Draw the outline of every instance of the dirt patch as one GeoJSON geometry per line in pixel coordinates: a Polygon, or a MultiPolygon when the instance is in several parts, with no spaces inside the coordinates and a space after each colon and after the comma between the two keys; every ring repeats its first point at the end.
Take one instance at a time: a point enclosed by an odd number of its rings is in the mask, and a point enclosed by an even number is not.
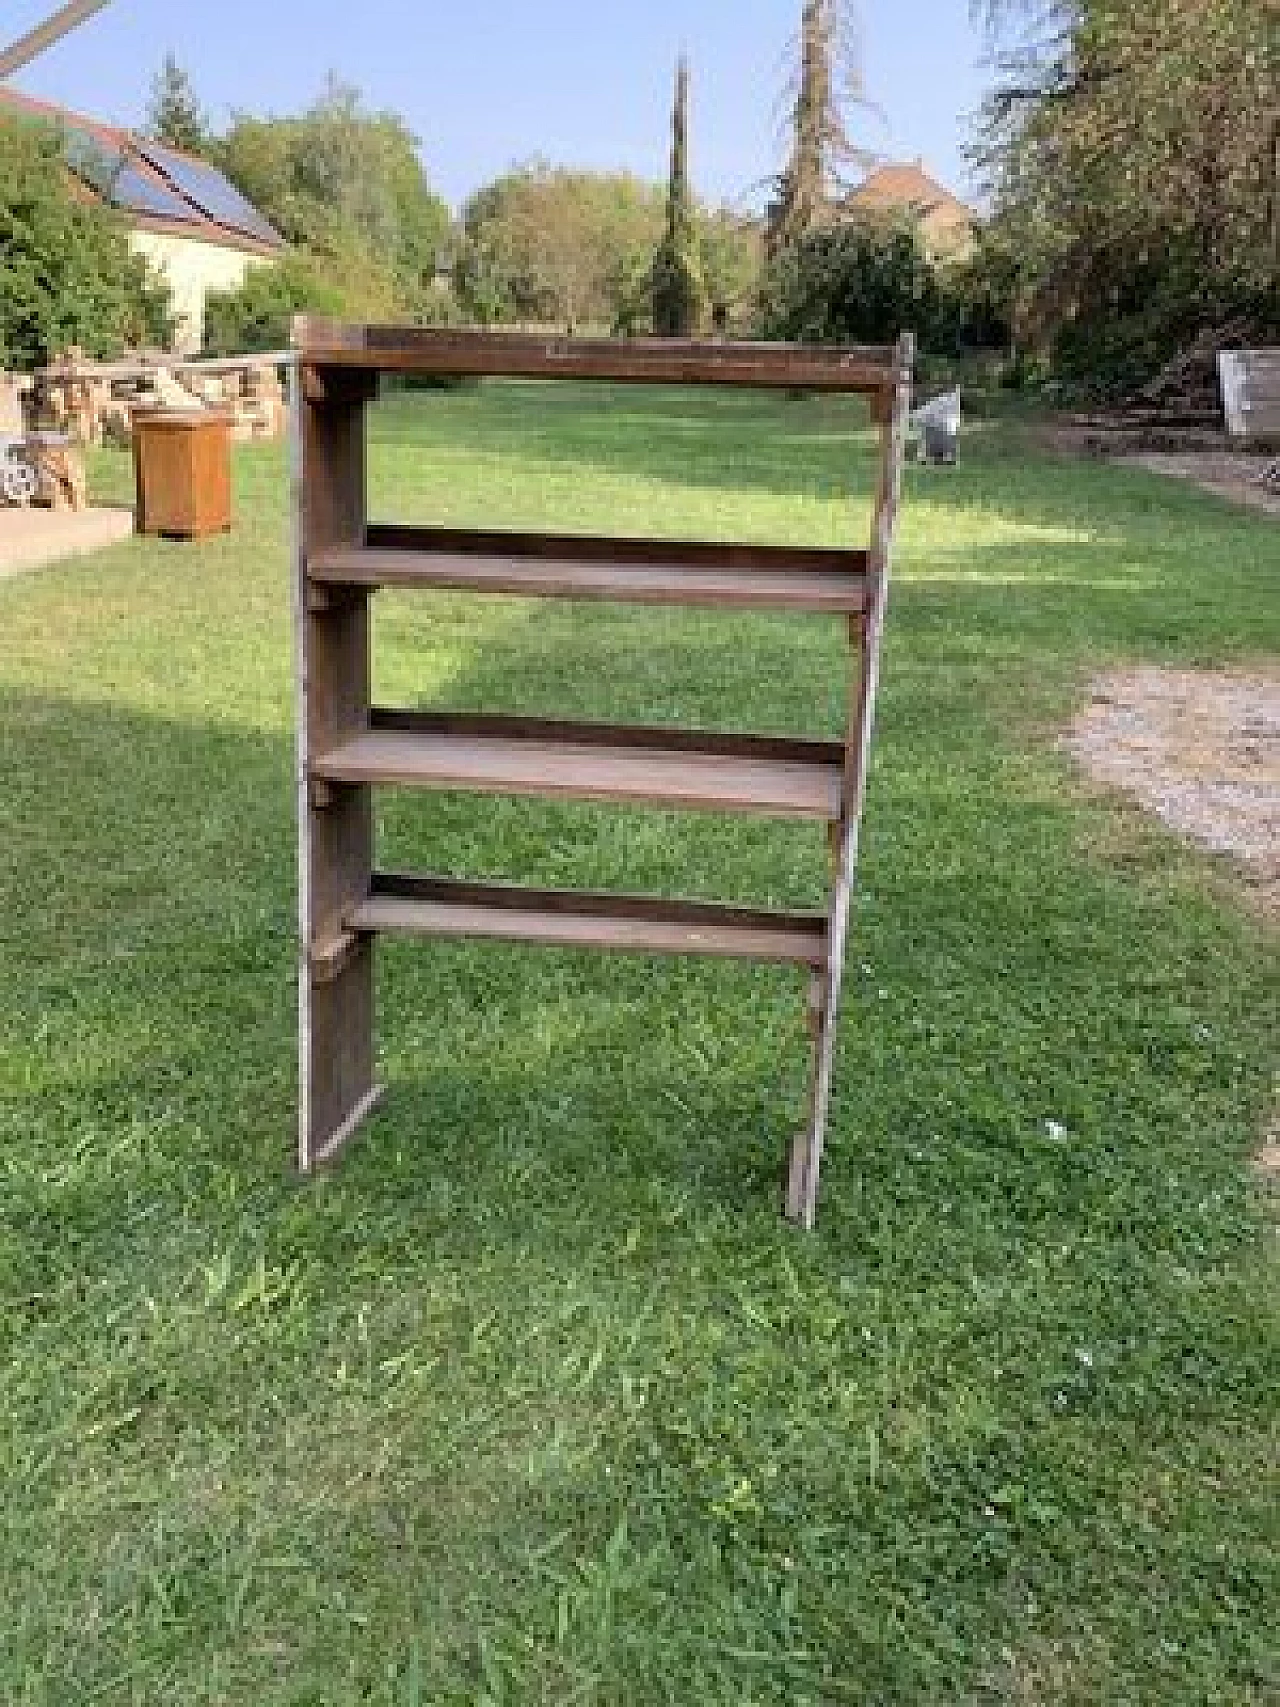
{"type": "Polygon", "coordinates": [[[1261,484],[1261,475],[1275,459],[1266,455],[1241,452],[1163,452],[1147,451],[1114,459],[1158,473],[1190,482],[1205,490],[1280,518],[1280,489],[1261,484]]]}
{"type": "Polygon", "coordinates": [[[1236,449],[1222,430],[1159,430],[1150,426],[1135,428],[1067,416],[1054,416],[1040,421],[1032,432],[1036,442],[1057,454],[1103,460],[1136,467],[1191,483],[1208,492],[1280,518],[1280,489],[1262,484],[1261,476],[1276,459],[1274,453],[1236,449]]]}
{"type": "Polygon", "coordinates": [[[1111,673],[1094,682],[1091,704],[1076,717],[1065,743],[1084,769],[1098,781],[1124,789],[1171,828],[1238,862],[1263,910],[1280,918],[1280,672],[1243,674],[1166,670],[1151,667],[1111,673]]]}
{"type": "Polygon", "coordinates": [[[1280,1192],[1280,1112],[1278,1112],[1264,1140],[1262,1147],[1254,1157],[1254,1165],[1262,1181],[1268,1186],[1280,1192]]]}
{"type": "Polygon", "coordinates": [[[0,579],[75,556],[93,552],[130,536],[134,527],[132,511],[122,509],[94,508],[78,512],[0,506],[0,579]]]}

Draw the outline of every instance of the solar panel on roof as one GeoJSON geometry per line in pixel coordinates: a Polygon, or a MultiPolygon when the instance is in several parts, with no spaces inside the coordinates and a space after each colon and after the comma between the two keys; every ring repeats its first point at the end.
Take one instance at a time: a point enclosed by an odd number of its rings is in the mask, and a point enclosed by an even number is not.
{"type": "Polygon", "coordinates": [[[185,157],[149,140],[140,140],[139,145],[146,158],[161,171],[210,218],[218,223],[268,243],[278,243],[279,236],[242,194],[215,167],[185,157]]]}
{"type": "Polygon", "coordinates": [[[165,186],[148,177],[131,165],[125,165],[114,178],[109,193],[111,201],[120,208],[159,216],[193,225],[201,223],[196,211],[165,186]]]}
{"type": "Polygon", "coordinates": [[[199,217],[189,205],[159,181],[150,178],[126,158],[121,149],[80,128],[68,127],[65,146],[68,164],[87,184],[112,205],[125,210],[162,217],[186,224],[199,225],[199,217]]]}
{"type": "Polygon", "coordinates": [[[122,151],[117,147],[110,147],[86,131],[69,127],[66,132],[65,149],[67,160],[74,171],[95,190],[104,195],[109,193],[112,182],[122,163],[122,151]]]}

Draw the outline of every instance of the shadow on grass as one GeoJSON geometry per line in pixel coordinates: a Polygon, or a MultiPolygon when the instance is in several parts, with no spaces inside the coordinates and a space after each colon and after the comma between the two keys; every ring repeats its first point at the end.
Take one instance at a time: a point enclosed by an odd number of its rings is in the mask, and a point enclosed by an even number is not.
{"type": "MultiPolygon", "coordinates": [[[[495,383],[457,392],[396,394],[374,410],[371,423],[373,505],[379,520],[430,521],[433,507],[403,500],[414,467],[436,460],[436,475],[456,466],[460,491],[483,468],[484,520],[510,509],[504,525],[593,529],[595,518],[577,522],[592,490],[603,494],[600,532],[702,532],[709,537],[774,537],[774,511],[765,520],[754,513],[756,499],[785,497],[815,506],[796,515],[815,543],[863,542],[876,481],[877,447],[862,399],[608,387],[495,383]],[[628,512],[638,493],[647,504],[641,515],[628,512]],[[543,474],[542,484],[527,485],[531,467],[543,474]]],[[[1021,424],[974,422],[966,429],[959,466],[942,471],[907,465],[899,561],[909,575],[917,541],[926,542],[930,562],[950,551],[981,571],[986,545],[966,544],[964,533],[995,518],[1023,536],[1016,549],[1054,557],[1085,545],[1104,577],[1120,563],[1185,551],[1188,573],[1209,589],[1222,583],[1222,554],[1259,564],[1255,596],[1265,597],[1260,570],[1273,542],[1274,524],[1143,471],[1053,455],[1038,447],[1021,424]]]]}
{"type": "MultiPolygon", "coordinates": [[[[923,637],[990,645],[1002,588],[902,588],[896,611],[906,662],[888,679],[820,1233],[802,1241],[778,1224],[777,1169],[805,1090],[798,980],[778,971],[451,946],[395,945],[379,983],[389,1101],[336,1171],[313,1184],[293,1181],[293,834],[288,740],[48,698],[6,704],[3,959],[18,973],[2,1014],[6,1335],[14,1463],[11,1675],[48,1675],[50,1700],[126,1675],[145,1698],[221,1673],[236,1698],[266,1700],[286,1656],[295,1701],[323,1699],[337,1674],[370,1691],[412,1663],[434,1699],[468,1698],[497,1678],[515,1700],[596,1686],[629,1699],[742,1699],[743,1687],[840,1699],[958,1699],[977,1688],[994,1650],[1087,1625],[1089,1676],[1172,1678],[1167,1631],[1199,1620],[1208,1677],[1249,1688],[1262,1676],[1264,1528],[1252,1486],[1268,1421],[1267,1347],[1252,1324],[1257,1232],[1240,1163],[1265,1086],[1265,958],[1242,924],[1178,885],[1179,860],[1159,836],[1124,880],[1079,860],[1075,812],[1054,801],[1054,774],[1000,741],[982,676],[939,684],[923,637]],[[1208,1475],[1230,1491],[1230,1550],[1201,1490],[1208,1475]]],[[[644,887],[789,898],[820,875],[821,848],[796,829],[659,818],[446,797],[394,799],[382,818],[387,856],[428,868],[644,887]]],[[[562,625],[553,613],[456,672],[455,705],[525,704],[642,716],[669,668],[682,718],[807,727],[828,652],[790,652],[779,624],[732,628],[733,670],[716,667],[710,630],[562,625]],[[653,683],[622,685],[642,640],[653,683]]],[[[1111,594],[1140,632],[1155,594],[1111,594]]],[[[1036,607],[1048,631],[1068,610],[1055,591],[1036,607]]]]}
{"type": "Polygon", "coordinates": [[[373,504],[377,519],[421,520],[421,516],[384,516],[380,507],[403,457],[417,462],[433,456],[484,466],[495,473],[494,501],[503,499],[504,470],[522,481],[531,466],[576,471],[596,483],[612,474],[639,488],[693,489],[730,496],[750,493],[835,498],[853,488],[868,497],[874,486],[875,450],[863,400],[814,396],[791,403],[751,393],[719,393],[664,389],[504,383],[455,392],[398,394],[384,400],[371,412],[370,443],[374,450],[373,504]]]}

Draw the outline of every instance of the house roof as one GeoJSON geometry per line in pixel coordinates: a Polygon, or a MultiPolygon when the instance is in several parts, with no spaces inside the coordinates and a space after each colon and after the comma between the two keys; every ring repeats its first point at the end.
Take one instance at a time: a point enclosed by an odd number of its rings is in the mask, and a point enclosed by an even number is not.
{"type": "Polygon", "coordinates": [[[846,205],[852,208],[881,210],[916,209],[926,221],[948,226],[972,226],[978,222],[977,213],[929,175],[918,160],[914,162],[888,163],[876,168],[849,194],[846,205]]]}
{"type": "Polygon", "coordinates": [[[79,188],[90,197],[118,208],[133,226],[262,255],[275,254],[285,246],[282,237],[219,171],[208,162],[140,136],[0,85],[0,114],[7,111],[56,125],[64,135],[67,163],[79,188]]]}

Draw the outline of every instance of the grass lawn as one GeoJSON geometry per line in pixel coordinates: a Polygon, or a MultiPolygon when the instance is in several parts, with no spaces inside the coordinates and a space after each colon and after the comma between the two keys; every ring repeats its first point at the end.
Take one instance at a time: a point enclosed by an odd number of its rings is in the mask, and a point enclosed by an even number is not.
{"type": "MultiPolygon", "coordinates": [[[[787,969],[418,943],[384,949],[379,990],[387,1102],[336,1172],[312,1183],[293,1178],[295,906],[286,488],[278,446],[239,453],[236,533],[196,548],[148,540],[0,586],[0,1483],[0,1700],[10,1705],[599,1703],[1276,1703],[1275,1420],[1280,1385],[1272,1217],[1251,1174],[1276,1068],[1277,954],[1227,870],[1076,779],[1054,741],[1094,669],[1130,659],[1225,665],[1280,653],[1275,525],[1150,475],[1038,456],[1008,427],[974,425],[958,471],[909,473],[819,1232],[806,1239],[779,1221],[779,1170],[806,1091],[802,979],[787,969]]],[[[873,450],[855,403],[498,386],[391,400],[375,413],[370,477],[378,516],[855,543],[844,493],[870,486],[873,450]]],[[[376,616],[378,692],[405,702],[824,733],[840,728],[843,639],[831,620],[393,596],[376,616]]],[[[388,857],[424,869],[810,904],[823,892],[821,828],[431,795],[388,798],[379,832],[388,857]]],[[[94,469],[100,492],[126,493],[127,460],[105,453],[94,469]]]]}

